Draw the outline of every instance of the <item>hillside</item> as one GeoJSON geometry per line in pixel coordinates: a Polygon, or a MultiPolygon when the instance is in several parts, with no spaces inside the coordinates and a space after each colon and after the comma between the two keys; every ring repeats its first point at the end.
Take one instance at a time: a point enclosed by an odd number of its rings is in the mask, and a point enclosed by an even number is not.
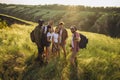
{"type": "Polygon", "coordinates": [[[32,25],[33,25],[33,22],[23,20],[15,17],[3,14],[0,14],[0,17],[1,21],[5,21],[8,26],[9,26],[16,23],[17,24],[32,25]]]}
{"type": "Polygon", "coordinates": [[[56,23],[54,24],[57,25],[59,21],[63,21],[65,22],[65,26],[68,28],[72,25],[76,25],[78,29],[82,31],[86,31],[98,33],[108,35],[115,38],[118,37],[120,37],[120,7],[105,7],[107,8],[101,7],[90,7],[80,6],[58,5],[57,4],[51,5],[24,5],[4,4],[0,4],[0,13],[3,14],[11,15],[12,16],[26,20],[32,21],[37,23],[38,19],[44,19],[47,24],[47,21],[52,20],[56,23]]]}
{"type": "Polygon", "coordinates": [[[89,42],[86,49],[80,50],[78,54],[77,55],[77,67],[74,67],[70,65],[70,61],[69,60],[71,53],[69,45],[70,43],[71,37],[71,33],[69,29],[67,29],[69,34],[69,38],[67,40],[67,48],[66,46],[67,52],[67,59],[64,59],[61,51],[61,57],[59,58],[51,58],[51,59],[48,65],[40,66],[38,61],[37,63],[35,60],[35,59],[37,55],[37,49],[35,44],[31,42],[30,37],[30,33],[34,27],[33,25],[28,25],[12,24],[11,27],[7,27],[0,29],[0,75],[0,79],[3,80],[119,80],[120,78],[120,39],[116,38],[112,38],[104,35],[95,33],[79,31],[88,37],[89,41],[89,42]]]}

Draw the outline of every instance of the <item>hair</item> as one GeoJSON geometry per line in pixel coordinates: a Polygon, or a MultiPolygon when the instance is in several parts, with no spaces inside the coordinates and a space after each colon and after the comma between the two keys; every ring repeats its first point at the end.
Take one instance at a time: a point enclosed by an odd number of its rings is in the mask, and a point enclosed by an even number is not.
{"type": "MultiPolygon", "coordinates": [[[[55,30],[56,32],[56,29],[59,29],[59,27],[56,27],[55,30]]],[[[59,31],[58,32],[59,34],[59,31]]]]}
{"type": "Polygon", "coordinates": [[[57,29],[59,29],[59,27],[54,28],[57,29]]]}
{"type": "Polygon", "coordinates": [[[75,31],[77,31],[77,29],[78,28],[74,27],[75,31]]]}
{"type": "Polygon", "coordinates": [[[47,28],[51,28],[52,27],[48,25],[47,28]]]}
{"type": "Polygon", "coordinates": [[[69,28],[71,29],[75,29],[73,30],[77,31],[77,29],[75,25],[74,25],[69,28]]]}
{"type": "Polygon", "coordinates": [[[48,33],[50,28],[51,30],[51,26],[48,25],[47,27],[47,31],[48,33]]]}
{"type": "Polygon", "coordinates": [[[38,23],[44,23],[44,20],[40,19],[39,18],[38,23]]]}
{"type": "Polygon", "coordinates": [[[64,25],[64,22],[60,22],[59,25],[64,25]]]}

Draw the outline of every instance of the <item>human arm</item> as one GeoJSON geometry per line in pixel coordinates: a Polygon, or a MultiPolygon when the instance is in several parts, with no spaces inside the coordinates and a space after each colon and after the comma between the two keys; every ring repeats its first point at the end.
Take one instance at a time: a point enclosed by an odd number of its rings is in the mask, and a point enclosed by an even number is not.
{"type": "Polygon", "coordinates": [[[50,42],[51,42],[51,38],[50,40],[51,36],[47,36],[47,41],[50,42]]]}

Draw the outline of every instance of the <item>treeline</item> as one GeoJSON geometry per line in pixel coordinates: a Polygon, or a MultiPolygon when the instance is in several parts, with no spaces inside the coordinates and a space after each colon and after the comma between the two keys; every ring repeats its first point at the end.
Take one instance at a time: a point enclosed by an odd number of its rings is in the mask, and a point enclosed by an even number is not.
{"type": "MultiPolygon", "coordinates": [[[[37,8],[41,8],[48,9],[61,10],[65,10],[69,8],[67,7],[72,7],[69,5],[61,5],[57,4],[49,5],[22,5],[8,4],[4,4],[0,3],[0,7],[8,7],[12,6],[16,7],[20,6],[18,7],[30,8],[34,8],[32,7],[37,8]]],[[[79,5],[75,5],[77,6],[72,6],[73,7],[77,7],[79,10],[84,11],[90,11],[103,12],[114,12],[112,11],[116,12],[120,12],[120,7],[94,7],[79,5]]]]}
{"type": "Polygon", "coordinates": [[[120,37],[120,7],[105,7],[107,8],[101,7],[95,7],[77,6],[59,5],[58,4],[50,5],[20,5],[8,4],[0,4],[0,13],[11,15],[19,18],[31,21],[36,22],[41,18],[45,20],[45,22],[46,22],[51,19],[55,21],[55,25],[57,25],[60,20],[61,22],[61,20],[65,22],[65,26],[68,28],[72,25],[76,25],[79,30],[88,31],[93,32],[100,33],[108,35],[112,37],[120,37]]]}

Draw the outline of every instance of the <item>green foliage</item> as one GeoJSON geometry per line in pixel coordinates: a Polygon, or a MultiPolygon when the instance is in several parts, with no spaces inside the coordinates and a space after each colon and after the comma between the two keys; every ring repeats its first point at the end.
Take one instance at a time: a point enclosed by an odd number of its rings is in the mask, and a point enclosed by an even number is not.
{"type": "Polygon", "coordinates": [[[65,22],[65,26],[68,28],[72,25],[76,25],[79,30],[92,32],[105,34],[110,36],[113,37],[120,37],[120,16],[119,18],[120,12],[120,8],[114,7],[105,7],[107,8],[101,7],[94,7],[76,6],[68,6],[55,4],[53,5],[12,5],[0,4],[0,12],[6,14],[10,15],[23,19],[36,22],[40,19],[44,19],[46,23],[50,20],[54,20],[54,21],[57,26],[59,21],[63,21],[65,22]]]}

